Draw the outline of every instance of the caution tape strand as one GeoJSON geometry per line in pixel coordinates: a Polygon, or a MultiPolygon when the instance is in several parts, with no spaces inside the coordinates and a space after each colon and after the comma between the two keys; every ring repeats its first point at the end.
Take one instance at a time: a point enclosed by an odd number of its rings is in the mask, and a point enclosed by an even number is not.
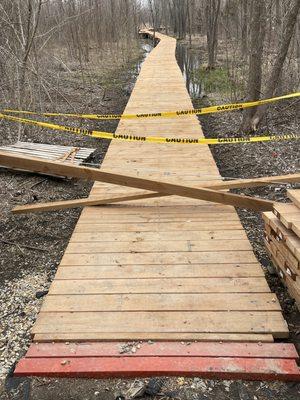
{"type": "Polygon", "coordinates": [[[300,97],[300,92],[297,92],[281,96],[249,102],[218,105],[208,107],[185,110],[181,110],[165,112],[144,113],[134,114],[87,114],[65,113],[43,113],[30,111],[7,109],[2,111],[6,113],[24,114],[36,116],[51,117],[66,117],[87,119],[102,120],[130,119],[155,118],[164,117],[169,118],[192,115],[199,115],[224,112],[228,111],[241,110],[252,107],[264,105],[286,99],[300,97]]]}
{"type": "Polygon", "coordinates": [[[294,134],[275,135],[257,136],[236,137],[216,138],[192,138],[166,137],[144,136],[139,136],[128,134],[120,134],[74,127],[60,125],[41,121],[17,117],[10,115],[0,113],[0,118],[14,122],[32,125],[53,130],[65,131],[70,133],[109,140],[116,139],[126,141],[128,141],[174,144],[203,144],[207,145],[244,143],[272,141],[295,140],[300,139],[300,135],[294,134]]]}

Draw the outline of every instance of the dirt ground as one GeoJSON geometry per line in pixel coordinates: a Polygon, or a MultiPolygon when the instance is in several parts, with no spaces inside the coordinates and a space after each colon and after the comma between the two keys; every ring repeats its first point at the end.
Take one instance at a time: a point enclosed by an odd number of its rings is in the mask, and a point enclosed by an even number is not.
{"type": "MultiPolygon", "coordinates": [[[[15,205],[37,200],[43,201],[87,196],[91,186],[88,182],[45,177],[29,174],[0,171],[0,205],[1,209],[0,236],[1,265],[0,270],[0,330],[4,331],[0,339],[0,362],[4,379],[0,385],[0,400],[7,400],[68,400],[98,399],[103,400],[124,400],[134,386],[143,385],[145,393],[140,399],[170,399],[193,400],[211,399],[256,400],[297,400],[300,395],[300,385],[295,383],[265,382],[218,381],[195,378],[157,378],[145,380],[107,380],[12,378],[8,372],[13,369],[13,363],[23,355],[30,341],[29,332],[47,290],[81,211],[73,210],[33,215],[13,216],[8,212],[15,205]]],[[[285,142],[268,144],[247,144],[212,146],[211,149],[222,176],[230,178],[259,176],[299,171],[299,142],[285,142]]],[[[89,104],[90,111],[105,112],[122,112],[127,101],[136,75],[136,70],[130,64],[110,72],[116,74],[120,83],[103,92],[103,85],[80,86],[76,81],[68,89],[73,97],[75,92],[82,103],[89,104]],[[98,101],[103,108],[99,110],[98,101]]],[[[298,344],[300,340],[300,318],[296,308],[277,276],[270,274],[270,263],[263,246],[263,225],[259,214],[239,209],[239,214],[257,256],[264,268],[270,287],[278,295],[291,331],[291,340],[298,344]]],[[[67,134],[60,134],[59,141],[52,133],[29,128],[22,136],[22,140],[42,141],[48,143],[80,145],[97,148],[97,152],[91,162],[100,164],[110,143],[89,138],[71,137],[67,134]]],[[[275,106],[269,111],[267,128],[273,133],[291,132],[298,133],[299,123],[299,103],[289,102],[285,111],[277,112],[275,106]]],[[[241,114],[236,112],[203,117],[201,121],[206,137],[223,136],[237,131],[241,120],[241,114]]],[[[243,190],[245,194],[255,195],[286,202],[285,186],[273,186],[268,189],[243,190]]],[[[12,143],[15,136],[14,127],[3,122],[0,127],[0,143],[12,143]]],[[[89,126],[112,131],[117,123],[105,122],[89,126]]]]}

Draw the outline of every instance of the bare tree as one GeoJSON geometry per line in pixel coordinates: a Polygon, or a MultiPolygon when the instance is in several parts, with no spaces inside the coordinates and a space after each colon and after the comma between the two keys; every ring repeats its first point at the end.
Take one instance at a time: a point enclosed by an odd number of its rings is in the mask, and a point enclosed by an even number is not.
{"type": "MultiPolygon", "coordinates": [[[[250,39],[250,44],[249,67],[247,89],[247,100],[256,100],[260,98],[262,81],[262,72],[263,52],[265,32],[266,12],[266,6],[264,1],[260,1],[252,0],[252,9],[250,27],[251,32],[250,39]]],[[[255,108],[250,108],[244,111],[243,118],[242,129],[245,131],[251,131],[251,120],[255,113],[255,108]]]]}
{"type": "MultiPolygon", "coordinates": [[[[269,75],[269,78],[266,85],[266,89],[264,95],[266,98],[270,98],[274,95],[277,88],[280,77],[282,70],[288,51],[295,28],[300,8],[300,0],[294,0],[294,3],[286,17],[284,24],[284,31],[282,37],[272,69],[269,75]]],[[[260,106],[257,110],[251,120],[251,129],[256,130],[260,122],[264,116],[267,108],[266,106],[260,106]]]]}
{"type": "Polygon", "coordinates": [[[206,29],[207,37],[208,59],[208,64],[207,69],[214,69],[216,61],[217,54],[218,38],[218,23],[220,11],[221,0],[206,0],[206,29]]]}

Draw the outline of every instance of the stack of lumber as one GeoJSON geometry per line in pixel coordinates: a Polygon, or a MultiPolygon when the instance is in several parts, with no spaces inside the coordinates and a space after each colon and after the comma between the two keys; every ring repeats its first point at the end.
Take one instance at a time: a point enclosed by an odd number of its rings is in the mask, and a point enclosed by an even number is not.
{"type": "Polygon", "coordinates": [[[273,212],[267,212],[263,213],[263,218],[265,222],[265,242],[266,248],[279,276],[280,276],[289,293],[296,303],[300,310],[300,189],[296,190],[287,190],[288,198],[293,202],[283,204],[275,203],[273,212]]]}
{"type": "Polygon", "coordinates": [[[0,147],[0,150],[11,153],[18,154],[21,156],[26,156],[44,159],[54,161],[58,160],[63,161],[70,162],[75,165],[80,165],[97,149],[93,148],[85,148],[69,146],[55,145],[40,143],[26,142],[22,142],[18,142],[10,145],[0,147]]]}

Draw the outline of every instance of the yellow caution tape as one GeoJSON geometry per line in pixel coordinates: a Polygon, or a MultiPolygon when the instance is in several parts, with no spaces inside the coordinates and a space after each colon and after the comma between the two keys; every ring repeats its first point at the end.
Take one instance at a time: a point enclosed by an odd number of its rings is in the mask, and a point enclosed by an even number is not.
{"type": "Polygon", "coordinates": [[[174,117],[192,115],[199,115],[244,109],[256,106],[263,105],[285,99],[295,98],[300,96],[300,92],[294,93],[272,98],[249,102],[218,105],[209,107],[186,110],[182,110],[166,112],[149,113],[131,114],[83,114],[61,113],[43,113],[28,111],[6,109],[2,112],[6,112],[20,114],[24,114],[48,117],[58,117],[56,116],[87,119],[104,120],[127,119],[152,118],[165,117],[174,117]]]}
{"type": "Polygon", "coordinates": [[[170,137],[138,136],[127,134],[122,134],[106,132],[66,126],[17,117],[0,113],[0,118],[15,122],[33,125],[49,129],[63,131],[86,136],[107,139],[116,139],[126,141],[134,141],[143,142],[160,143],[183,144],[205,144],[205,145],[245,143],[258,142],[292,140],[300,139],[300,135],[294,134],[258,136],[215,138],[208,139],[204,138],[186,138],[170,137]]]}

